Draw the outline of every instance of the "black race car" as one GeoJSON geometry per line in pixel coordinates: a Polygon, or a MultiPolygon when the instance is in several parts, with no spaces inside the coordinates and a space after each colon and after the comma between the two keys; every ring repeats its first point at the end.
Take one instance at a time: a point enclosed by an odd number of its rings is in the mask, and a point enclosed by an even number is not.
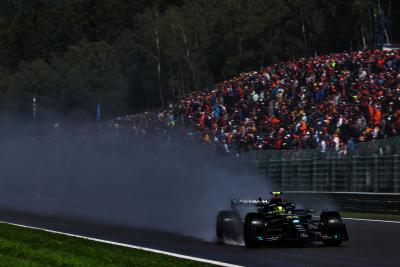
{"type": "Polygon", "coordinates": [[[269,200],[264,200],[260,198],[256,200],[239,200],[235,199],[231,200],[231,210],[218,212],[216,230],[218,241],[223,243],[229,241],[244,242],[247,247],[257,247],[263,244],[276,241],[294,241],[306,242],[321,241],[327,246],[340,246],[343,241],[349,241],[346,227],[337,211],[322,211],[319,219],[314,219],[312,215],[313,210],[296,209],[295,204],[288,202],[281,198],[281,192],[272,192],[273,197],[269,200]],[[243,220],[238,207],[251,207],[256,210],[250,212],[246,212],[243,220]]]}

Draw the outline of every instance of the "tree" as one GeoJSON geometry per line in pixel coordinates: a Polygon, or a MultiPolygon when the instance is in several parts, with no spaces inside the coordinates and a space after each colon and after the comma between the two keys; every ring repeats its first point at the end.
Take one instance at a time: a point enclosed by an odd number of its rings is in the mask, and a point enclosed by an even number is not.
{"type": "Polygon", "coordinates": [[[163,51],[163,42],[161,34],[162,30],[161,29],[162,25],[159,10],[157,4],[151,8],[146,10],[144,13],[137,16],[137,24],[138,29],[137,34],[138,39],[137,40],[138,47],[141,51],[147,55],[149,61],[153,61],[157,79],[156,85],[158,92],[159,102],[161,107],[165,107],[165,98],[164,94],[162,73],[163,73],[162,61],[163,51]]]}
{"type": "Polygon", "coordinates": [[[88,111],[96,106],[97,101],[101,102],[105,108],[114,113],[123,112],[127,110],[127,104],[125,101],[128,94],[128,85],[127,78],[123,75],[121,67],[118,63],[113,54],[112,47],[104,42],[92,43],[82,42],[71,48],[63,57],[52,57],[48,63],[41,58],[30,63],[22,63],[16,72],[2,79],[2,88],[8,88],[5,92],[5,103],[13,103],[9,108],[29,114],[31,100],[34,95],[38,98],[43,108],[64,113],[74,108],[84,109],[88,111]]]}

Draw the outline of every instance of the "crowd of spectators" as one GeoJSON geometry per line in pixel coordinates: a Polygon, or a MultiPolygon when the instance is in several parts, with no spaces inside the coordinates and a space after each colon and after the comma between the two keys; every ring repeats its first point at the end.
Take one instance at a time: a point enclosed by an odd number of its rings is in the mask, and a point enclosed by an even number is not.
{"type": "Polygon", "coordinates": [[[400,51],[386,51],[369,50],[360,52],[338,53],[284,62],[264,68],[258,72],[247,72],[218,84],[211,90],[195,91],[181,98],[162,112],[141,114],[118,118],[113,121],[114,125],[128,125],[137,134],[148,134],[152,132],[166,132],[178,125],[183,129],[195,129],[192,134],[200,137],[204,142],[212,144],[228,153],[238,154],[253,150],[272,150],[319,149],[322,153],[331,147],[339,154],[346,155],[357,143],[400,135],[400,51]]]}
{"type": "Polygon", "coordinates": [[[193,92],[182,98],[166,111],[170,116],[169,120],[173,122],[190,120],[201,134],[205,142],[221,143],[227,152],[258,150],[320,149],[323,153],[327,148],[333,147],[338,153],[346,154],[357,143],[400,135],[400,51],[384,51],[370,50],[361,52],[339,53],[285,62],[266,67],[260,71],[243,73],[236,77],[217,84],[213,90],[193,92]]]}

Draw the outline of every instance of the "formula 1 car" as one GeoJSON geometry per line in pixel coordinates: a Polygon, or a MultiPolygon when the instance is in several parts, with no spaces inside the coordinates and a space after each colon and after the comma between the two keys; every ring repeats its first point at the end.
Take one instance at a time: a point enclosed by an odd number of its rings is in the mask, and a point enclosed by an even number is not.
{"type": "Polygon", "coordinates": [[[269,200],[264,200],[260,198],[256,200],[239,200],[235,199],[231,200],[231,210],[223,211],[219,211],[217,218],[216,233],[219,242],[233,241],[240,242],[244,241],[246,247],[257,247],[263,244],[272,243],[275,241],[296,241],[304,242],[322,241],[325,246],[340,246],[343,241],[348,241],[349,239],[346,227],[337,211],[322,211],[319,219],[313,219],[311,213],[316,212],[312,210],[296,209],[296,205],[281,198],[282,192],[272,192],[273,197],[269,200]],[[243,221],[238,208],[242,206],[251,207],[256,211],[246,213],[243,221]]]}

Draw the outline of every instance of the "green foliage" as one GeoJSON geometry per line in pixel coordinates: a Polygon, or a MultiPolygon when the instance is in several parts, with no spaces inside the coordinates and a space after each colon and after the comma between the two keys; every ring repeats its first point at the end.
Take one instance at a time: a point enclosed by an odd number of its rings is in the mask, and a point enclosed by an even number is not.
{"type": "Polygon", "coordinates": [[[126,111],[126,102],[125,98],[128,93],[128,83],[122,68],[114,54],[112,47],[102,40],[101,42],[90,43],[86,42],[81,42],[70,48],[68,52],[59,57],[55,56],[48,60],[38,59],[29,63],[25,62],[21,63],[17,71],[6,76],[1,82],[1,88],[7,88],[3,93],[5,97],[4,101],[4,105],[13,105],[9,108],[28,113],[31,109],[31,97],[36,96],[43,108],[53,110],[64,113],[73,108],[86,109],[94,108],[98,100],[104,105],[106,109],[116,112],[121,112],[126,111]]]}
{"type": "MultiPolygon", "coordinates": [[[[2,109],[18,110],[27,114],[32,95],[37,95],[42,106],[65,113],[72,109],[93,109],[97,101],[103,102],[109,115],[158,107],[190,91],[210,87],[217,82],[231,77],[243,71],[256,70],[274,62],[321,53],[376,47],[379,25],[377,2],[372,0],[203,0],[142,0],[138,1],[122,0],[27,0],[11,1],[5,0],[0,5],[0,93],[2,109]]],[[[390,14],[398,14],[389,0],[382,1],[384,10],[390,10],[390,14]]],[[[386,22],[389,28],[390,18],[389,14],[386,22]]]]}

